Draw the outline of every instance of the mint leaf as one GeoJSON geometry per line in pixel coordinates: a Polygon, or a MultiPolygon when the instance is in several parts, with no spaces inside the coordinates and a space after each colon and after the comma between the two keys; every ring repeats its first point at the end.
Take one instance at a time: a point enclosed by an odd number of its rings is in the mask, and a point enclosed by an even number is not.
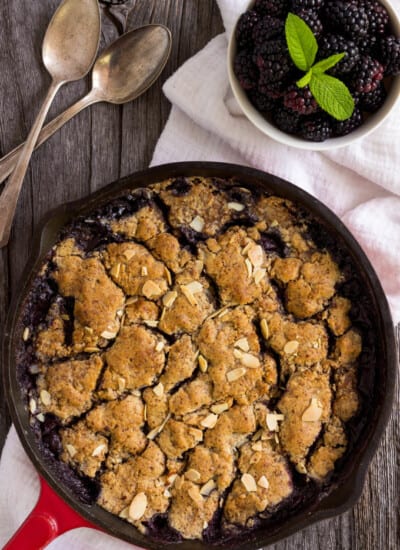
{"type": "Polygon", "coordinates": [[[310,81],[312,76],[312,69],[310,69],[303,77],[296,82],[296,85],[300,88],[302,88],[309,84],[310,81]]]}
{"type": "Polygon", "coordinates": [[[340,54],[336,54],[329,56],[329,57],[318,62],[314,65],[313,65],[312,69],[314,73],[323,73],[325,72],[336,65],[345,55],[345,53],[338,53],[340,54]]]}
{"type": "Polygon", "coordinates": [[[300,70],[308,71],[314,63],[316,54],[318,50],[317,42],[309,26],[299,17],[293,13],[289,13],[286,20],[285,27],[285,31],[286,39],[290,55],[293,62],[300,70]]]}
{"type": "Polygon", "coordinates": [[[346,120],[352,116],[354,109],[354,101],[348,89],[345,84],[336,78],[323,73],[313,73],[309,85],[312,94],[320,107],[337,120],[346,120]]]}

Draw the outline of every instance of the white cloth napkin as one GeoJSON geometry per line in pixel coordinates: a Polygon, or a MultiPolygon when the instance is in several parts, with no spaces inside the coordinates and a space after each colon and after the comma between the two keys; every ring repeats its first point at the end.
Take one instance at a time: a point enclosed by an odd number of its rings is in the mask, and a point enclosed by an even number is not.
{"type": "MultiPolygon", "coordinates": [[[[153,165],[177,161],[198,160],[221,161],[253,166],[289,180],[320,199],[338,215],[359,241],[376,269],[387,295],[395,322],[400,322],[400,178],[397,171],[400,164],[400,103],[387,121],[370,136],[346,148],[324,153],[303,151],[281,145],[266,137],[253,127],[242,114],[230,91],[226,67],[227,41],[238,15],[246,9],[249,0],[217,0],[227,32],[215,38],[200,52],[184,64],[165,84],[164,92],[172,104],[171,114],[154,152],[153,165]]],[[[12,427],[6,442],[0,464],[0,545],[4,544],[20,525],[36,501],[39,490],[38,478],[12,427]]],[[[127,550],[135,547],[90,529],[78,529],[65,534],[50,544],[49,550],[127,550]]],[[[396,8],[400,8],[400,0],[393,0],[396,8]]]]}

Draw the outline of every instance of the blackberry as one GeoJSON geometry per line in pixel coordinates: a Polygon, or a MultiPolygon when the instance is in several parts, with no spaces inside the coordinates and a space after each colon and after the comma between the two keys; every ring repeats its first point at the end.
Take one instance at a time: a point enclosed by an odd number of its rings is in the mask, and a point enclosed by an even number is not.
{"type": "Polygon", "coordinates": [[[323,5],[324,1],[325,0],[291,0],[291,6],[293,11],[301,9],[318,9],[323,5]]]}
{"type": "Polygon", "coordinates": [[[283,18],[287,14],[289,10],[289,4],[288,0],[256,0],[254,4],[253,9],[262,16],[267,15],[280,18],[279,17],[283,18]]]}
{"type": "Polygon", "coordinates": [[[327,34],[320,39],[318,55],[321,60],[335,54],[342,53],[346,53],[342,60],[329,70],[330,74],[335,75],[339,75],[350,72],[358,61],[360,57],[359,50],[356,44],[352,41],[340,35],[334,34],[327,34]]]}
{"type": "Polygon", "coordinates": [[[350,79],[350,87],[357,92],[362,93],[368,93],[376,89],[383,77],[384,68],[377,60],[367,55],[363,55],[353,70],[350,79]]]}
{"type": "Polygon", "coordinates": [[[258,90],[263,94],[267,96],[272,99],[277,99],[282,97],[287,88],[287,83],[286,79],[282,81],[272,82],[268,81],[268,76],[262,73],[261,72],[258,84],[258,90]]]}
{"type": "Polygon", "coordinates": [[[356,0],[337,0],[328,3],[325,10],[325,17],[327,21],[332,27],[354,39],[355,36],[365,36],[368,34],[369,26],[369,20],[366,10],[362,4],[356,0]]]}
{"type": "Polygon", "coordinates": [[[247,48],[252,47],[253,43],[253,29],[258,22],[259,18],[258,14],[253,10],[249,10],[241,15],[238,21],[236,28],[235,34],[238,50],[247,48]]]}
{"type": "Polygon", "coordinates": [[[281,107],[281,108],[274,110],[272,114],[272,120],[277,127],[284,132],[292,134],[297,134],[299,126],[300,118],[301,118],[299,114],[281,107]]]}
{"type": "Polygon", "coordinates": [[[300,88],[295,85],[291,85],[283,97],[283,103],[285,107],[289,110],[297,112],[301,115],[308,115],[316,112],[318,108],[318,105],[311,92],[308,86],[300,88]]]}
{"type": "Polygon", "coordinates": [[[386,9],[379,1],[375,0],[365,0],[364,3],[365,10],[366,10],[369,22],[369,32],[372,34],[377,34],[381,35],[386,33],[387,28],[389,20],[389,15],[386,9]]]}
{"type": "Polygon", "coordinates": [[[361,110],[368,112],[374,112],[378,110],[383,104],[387,97],[387,93],[383,82],[380,82],[376,89],[369,93],[365,94],[359,94],[358,99],[358,104],[361,110]]]}
{"type": "Polygon", "coordinates": [[[318,114],[316,115],[311,115],[310,117],[304,118],[300,121],[299,130],[299,135],[305,139],[310,141],[319,142],[324,141],[332,136],[332,127],[331,123],[329,119],[326,115],[322,114],[318,114]]]}
{"type": "Polygon", "coordinates": [[[272,82],[282,81],[289,73],[293,66],[288,51],[285,39],[276,39],[265,42],[255,55],[254,59],[263,77],[263,79],[272,82]]]}
{"type": "Polygon", "coordinates": [[[379,46],[380,46],[380,52],[382,61],[384,65],[385,71],[385,76],[394,76],[400,74],[400,38],[396,38],[392,34],[381,39],[379,46]]]}
{"type": "Polygon", "coordinates": [[[235,57],[234,62],[234,72],[242,88],[246,90],[249,90],[256,87],[259,75],[256,67],[252,60],[252,53],[247,50],[243,50],[238,53],[235,57]]]}
{"type": "Polygon", "coordinates": [[[276,105],[276,100],[262,93],[259,90],[255,89],[249,91],[248,94],[249,99],[254,106],[261,112],[263,113],[271,111],[276,105]]]}
{"type": "Polygon", "coordinates": [[[367,37],[358,37],[356,40],[357,47],[358,47],[361,54],[365,54],[369,55],[373,57],[377,57],[378,53],[377,46],[378,43],[376,35],[371,35],[367,37]]]}
{"type": "Polygon", "coordinates": [[[265,42],[275,37],[280,34],[284,37],[284,21],[274,17],[268,15],[261,18],[255,26],[254,25],[252,36],[256,52],[260,49],[265,42]]]}
{"type": "Polygon", "coordinates": [[[333,135],[338,137],[346,135],[350,133],[361,125],[363,121],[362,112],[357,108],[355,108],[351,117],[343,121],[334,121],[332,124],[332,131],[333,135]]]}
{"type": "Polygon", "coordinates": [[[315,36],[317,37],[322,33],[323,29],[323,25],[317,11],[310,9],[305,8],[299,9],[295,8],[293,12],[306,22],[312,31],[315,36]]]}

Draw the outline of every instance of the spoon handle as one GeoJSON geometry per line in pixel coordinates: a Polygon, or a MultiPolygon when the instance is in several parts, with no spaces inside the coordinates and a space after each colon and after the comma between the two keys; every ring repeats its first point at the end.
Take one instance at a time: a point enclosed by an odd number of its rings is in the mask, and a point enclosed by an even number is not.
{"type": "MultiPolygon", "coordinates": [[[[84,109],[90,105],[100,101],[91,91],[89,93],[67,109],[42,128],[35,146],[35,150],[40,146],[66,123],[84,109]]],[[[0,184],[9,176],[16,166],[19,156],[25,142],[23,142],[7,154],[0,159],[0,184]]]]}
{"type": "Polygon", "coordinates": [[[20,154],[16,167],[9,180],[8,184],[0,197],[0,248],[6,245],[9,239],[12,224],[21,188],[29,163],[34,148],[45,119],[51,104],[62,82],[57,82],[53,81],[49,89],[46,97],[38,114],[27,139],[20,154]]]}

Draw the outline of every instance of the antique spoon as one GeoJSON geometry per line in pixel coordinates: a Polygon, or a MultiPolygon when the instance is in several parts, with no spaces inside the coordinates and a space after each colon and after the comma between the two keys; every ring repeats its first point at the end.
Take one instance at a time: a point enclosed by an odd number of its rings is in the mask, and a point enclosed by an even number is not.
{"type": "Polygon", "coordinates": [[[8,243],[12,223],[22,185],[31,156],[39,134],[50,106],[59,88],[66,83],[81,79],[88,73],[94,62],[98,50],[101,26],[100,10],[97,0],[63,0],[53,16],[45,35],[42,48],[42,54],[43,62],[52,79],[47,95],[38,114],[20,154],[14,171],[0,198],[0,248],[8,243]]]}
{"type": "MultiPolygon", "coordinates": [[[[78,113],[90,105],[99,102],[107,102],[115,104],[122,104],[134,100],[148,89],[160,75],[169,57],[172,39],[170,31],[162,25],[153,24],[140,27],[125,34],[115,41],[100,55],[93,68],[92,79],[92,88],[89,93],[50,122],[42,129],[35,147],[40,146],[62,126],[78,113]]],[[[23,145],[21,144],[2,158],[0,162],[0,183],[5,180],[14,168],[23,145]]]]}

